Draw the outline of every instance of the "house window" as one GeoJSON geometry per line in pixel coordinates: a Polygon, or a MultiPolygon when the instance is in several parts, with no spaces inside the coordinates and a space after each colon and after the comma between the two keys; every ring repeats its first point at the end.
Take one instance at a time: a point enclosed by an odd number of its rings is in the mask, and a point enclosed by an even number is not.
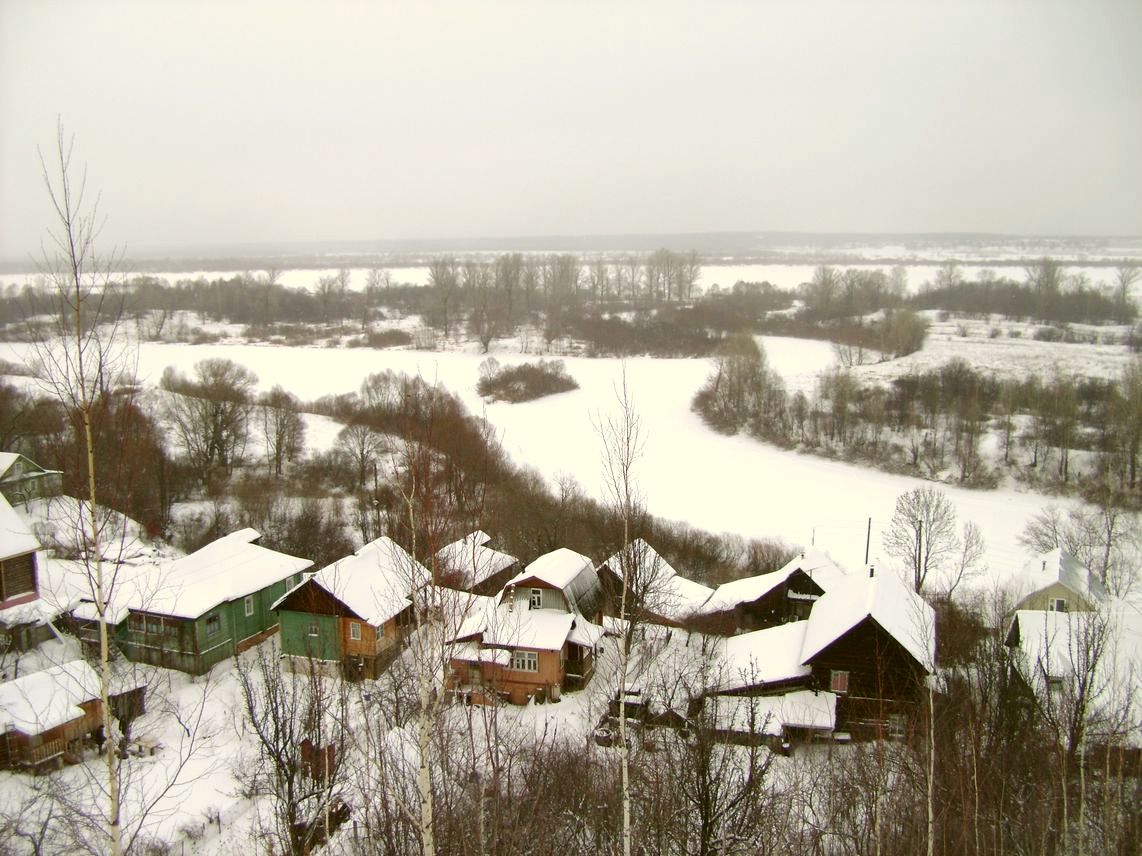
{"type": "Polygon", "coordinates": [[[530,591],[529,609],[538,609],[542,608],[542,589],[533,588],[530,591]]]}
{"type": "Polygon", "coordinates": [[[220,615],[217,613],[213,613],[208,615],[206,621],[206,634],[208,638],[215,636],[221,631],[221,624],[220,615]]]}
{"type": "Polygon", "coordinates": [[[512,654],[511,666],[512,670],[521,671],[538,672],[538,657],[537,652],[531,651],[517,651],[512,654]]]}
{"type": "Polygon", "coordinates": [[[1048,611],[1059,612],[1067,612],[1067,603],[1065,599],[1061,598],[1052,598],[1048,604],[1048,611]]]}
{"type": "Polygon", "coordinates": [[[899,739],[905,737],[906,723],[906,715],[899,713],[889,714],[887,724],[889,737],[899,739]]]}
{"type": "Polygon", "coordinates": [[[250,617],[254,615],[255,610],[254,595],[245,596],[244,603],[244,613],[246,617],[250,617]]]}
{"type": "Polygon", "coordinates": [[[350,639],[354,641],[361,641],[361,626],[359,622],[351,622],[350,625],[349,630],[350,639]]]}
{"type": "Polygon", "coordinates": [[[848,692],[849,688],[849,671],[841,670],[832,670],[831,675],[830,688],[833,693],[844,694],[848,692]]]}
{"type": "MultiPolygon", "coordinates": [[[[156,616],[148,616],[146,620],[146,630],[147,634],[157,636],[161,634],[162,630],[162,622],[160,618],[156,616]]],[[[208,619],[207,626],[209,636],[210,623],[208,619]]]]}
{"type": "Polygon", "coordinates": [[[384,621],[376,626],[376,638],[384,638],[385,634],[385,626],[384,621]]]}
{"type": "Polygon", "coordinates": [[[307,635],[310,637],[317,637],[320,635],[319,624],[315,621],[311,621],[308,626],[308,631],[307,635]]]}

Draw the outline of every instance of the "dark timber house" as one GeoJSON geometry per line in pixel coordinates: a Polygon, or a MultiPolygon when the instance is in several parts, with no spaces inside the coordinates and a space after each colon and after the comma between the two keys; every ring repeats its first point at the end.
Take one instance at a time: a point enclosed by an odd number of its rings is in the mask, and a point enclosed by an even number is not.
{"type": "Polygon", "coordinates": [[[51,636],[49,622],[56,613],[40,598],[39,571],[39,542],[24,518],[0,494],[0,652],[8,650],[26,650],[51,636]]]}

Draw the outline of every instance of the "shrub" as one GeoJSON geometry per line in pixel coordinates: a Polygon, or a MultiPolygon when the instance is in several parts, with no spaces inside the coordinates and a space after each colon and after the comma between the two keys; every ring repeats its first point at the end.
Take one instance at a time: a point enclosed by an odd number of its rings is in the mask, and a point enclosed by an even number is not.
{"type": "Polygon", "coordinates": [[[492,358],[482,364],[477,390],[482,397],[490,397],[494,400],[504,400],[514,403],[532,400],[549,395],[576,389],[579,385],[567,372],[562,360],[540,361],[533,363],[523,363],[512,366],[500,367],[497,361],[492,358]]]}

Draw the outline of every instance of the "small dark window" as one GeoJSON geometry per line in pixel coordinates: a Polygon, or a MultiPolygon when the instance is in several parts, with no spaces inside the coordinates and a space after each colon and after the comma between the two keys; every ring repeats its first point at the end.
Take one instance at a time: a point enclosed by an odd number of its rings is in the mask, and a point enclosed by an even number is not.
{"type": "Polygon", "coordinates": [[[830,688],[832,692],[839,694],[844,694],[848,692],[849,688],[849,671],[839,670],[832,670],[831,675],[830,688]]]}
{"type": "Polygon", "coordinates": [[[219,613],[211,613],[206,620],[206,634],[208,638],[216,636],[221,631],[221,621],[219,613]]]}

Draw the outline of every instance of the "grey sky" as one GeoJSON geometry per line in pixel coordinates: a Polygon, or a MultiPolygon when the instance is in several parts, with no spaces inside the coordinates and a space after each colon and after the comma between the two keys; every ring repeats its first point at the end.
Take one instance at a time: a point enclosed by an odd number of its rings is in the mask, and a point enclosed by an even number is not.
{"type": "Polygon", "coordinates": [[[106,240],[140,252],[152,247],[271,241],[736,230],[1142,233],[1142,3],[569,3],[342,3],[0,2],[0,257],[21,257],[36,247],[48,218],[35,147],[51,145],[61,115],[102,198],[106,240]]]}

